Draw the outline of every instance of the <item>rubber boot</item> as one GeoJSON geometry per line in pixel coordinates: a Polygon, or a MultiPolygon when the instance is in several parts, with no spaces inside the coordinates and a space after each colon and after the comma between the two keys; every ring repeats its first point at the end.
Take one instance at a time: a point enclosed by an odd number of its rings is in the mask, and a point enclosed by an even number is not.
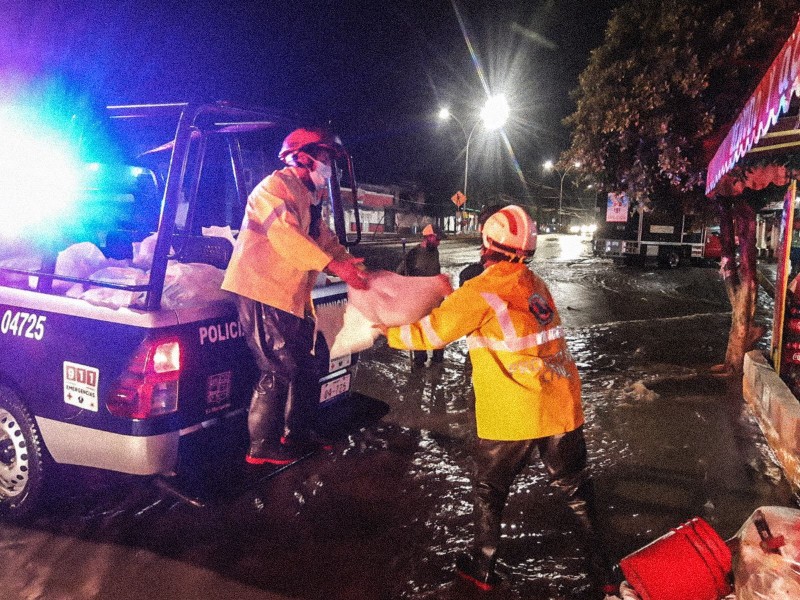
{"type": "Polygon", "coordinates": [[[297,453],[305,454],[321,447],[315,432],[316,428],[318,401],[318,391],[314,397],[312,387],[299,385],[294,381],[289,387],[286,404],[285,415],[285,424],[281,438],[282,443],[297,453]]]}
{"type": "Polygon", "coordinates": [[[599,592],[608,593],[617,588],[617,583],[612,568],[612,564],[607,555],[598,532],[598,521],[594,488],[593,482],[589,478],[579,477],[568,477],[551,482],[553,486],[559,488],[567,494],[567,504],[575,516],[580,528],[580,532],[588,551],[587,561],[590,581],[594,589],[599,592]]]}
{"type": "Polygon", "coordinates": [[[286,464],[293,461],[291,456],[284,456],[285,452],[280,442],[283,433],[285,420],[285,413],[289,388],[288,384],[278,379],[274,374],[264,373],[255,387],[251,401],[248,417],[248,429],[250,437],[250,446],[247,458],[247,462],[251,464],[286,464]]]}
{"type": "Polygon", "coordinates": [[[456,563],[457,572],[464,579],[472,583],[481,590],[488,591],[496,584],[498,579],[494,570],[496,556],[501,534],[501,525],[502,513],[506,499],[506,494],[485,483],[480,483],[475,485],[474,498],[473,517],[475,536],[472,551],[468,554],[459,557],[456,563]]]}

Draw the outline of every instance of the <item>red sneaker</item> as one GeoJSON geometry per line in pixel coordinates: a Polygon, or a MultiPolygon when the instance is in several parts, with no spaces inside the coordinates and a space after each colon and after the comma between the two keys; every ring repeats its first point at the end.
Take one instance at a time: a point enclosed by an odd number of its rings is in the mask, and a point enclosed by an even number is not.
{"type": "Polygon", "coordinates": [[[256,456],[248,453],[245,458],[246,463],[253,465],[267,465],[265,464],[280,466],[290,464],[298,460],[301,456],[288,447],[282,445],[279,449],[266,451],[256,456]]]}
{"type": "Polygon", "coordinates": [[[491,591],[499,581],[497,576],[494,571],[489,569],[480,567],[474,557],[469,554],[461,554],[456,559],[456,571],[458,576],[485,592],[491,591]]]}

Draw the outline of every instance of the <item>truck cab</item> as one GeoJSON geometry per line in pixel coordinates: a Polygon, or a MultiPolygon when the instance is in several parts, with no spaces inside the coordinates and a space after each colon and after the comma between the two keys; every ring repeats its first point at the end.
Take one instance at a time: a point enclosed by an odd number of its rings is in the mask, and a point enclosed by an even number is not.
{"type": "MultiPolygon", "coordinates": [[[[203,434],[224,422],[244,421],[257,369],[240,328],[232,296],[219,289],[251,188],[276,167],[279,142],[296,124],[262,109],[241,108],[227,103],[109,106],[102,119],[81,132],[82,138],[98,145],[74,164],[79,184],[67,210],[52,219],[38,220],[19,236],[0,240],[0,461],[0,511],[9,517],[22,516],[37,505],[54,462],[86,466],[139,475],[167,475],[176,472],[184,439],[203,434]]],[[[358,355],[330,356],[324,336],[318,336],[311,392],[324,406],[347,398],[358,355]]],[[[323,318],[336,318],[348,300],[346,284],[321,274],[312,297],[323,318]]],[[[338,176],[331,179],[328,213],[343,243],[353,245],[344,231],[338,176]]]]}

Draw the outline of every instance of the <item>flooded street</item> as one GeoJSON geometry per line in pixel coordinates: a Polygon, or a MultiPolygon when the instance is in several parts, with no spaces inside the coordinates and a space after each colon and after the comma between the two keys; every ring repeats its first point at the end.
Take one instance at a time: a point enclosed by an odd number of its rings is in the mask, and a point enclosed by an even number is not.
{"type": "MultiPolygon", "coordinates": [[[[202,463],[182,474],[184,489],[203,499],[204,507],[190,505],[154,482],[67,468],[45,514],[26,524],[0,527],[0,597],[11,599],[267,599],[290,598],[338,600],[479,598],[454,581],[453,559],[471,541],[470,444],[474,437],[473,399],[464,340],[447,346],[444,363],[412,371],[408,354],[389,349],[383,339],[361,356],[352,405],[335,407],[329,415],[339,435],[332,453],[318,453],[271,477],[241,469],[245,444],[241,427],[204,450],[202,463]]],[[[587,441],[609,555],[616,560],[694,516],[702,516],[727,539],[759,505],[795,505],[795,497],[771,458],[760,430],[736,394],[729,394],[724,382],[707,375],[709,367],[723,360],[731,309],[715,268],[647,269],[620,267],[588,255],[589,244],[574,236],[541,236],[533,268],[548,283],[558,306],[582,378],[587,441]]],[[[544,470],[535,466],[519,477],[507,505],[499,560],[508,585],[485,597],[537,599],[585,598],[584,549],[573,534],[572,514],[548,486],[544,470]]],[[[477,243],[450,240],[441,244],[442,266],[456,283],[460,269],[477,258],[477,243]]],[[[770,298],[761,293],[758,320],[767,324],[771,314],[770,298]]]]}

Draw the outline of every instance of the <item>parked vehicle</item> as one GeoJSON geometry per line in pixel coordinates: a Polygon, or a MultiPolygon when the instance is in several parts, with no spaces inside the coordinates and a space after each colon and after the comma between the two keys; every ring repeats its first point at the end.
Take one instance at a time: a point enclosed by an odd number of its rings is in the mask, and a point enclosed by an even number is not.
{"type": "Polygon", "coordinates": [[[627,264],[643,264],[652,261],[663,267],[672,268],[691,263],[700,263],[719,260],[721,253],[721,246],[719,240],[719,227],[708,227],[699,216],[685,214],[677,210],[660,210],[644,211],[639,206],[630,208],[625,205],[626,219],[609,220],[600,215],[595,235],[594,248],[595,255],[613,258],[627,264]]]}
{"type": "MultiPolygon", "coordinates": [[[[0,238],[0,509],[8,517],[21,516],[37,505],[54,463],[81,465],[137,475],[167,475],[175,473],[184,440],[207,433],[221,423],[245,416],[257,370],[239,326],[235,305],[219,287],[250,189],[276,166],[280,140],[296,125],[267,111],[216,103],[108,107],[103,121],[81,131],[83,162],[75,166],[80,184],[70,210],[53,220],[32,221],[24,238],[0,238]],[[84,147],[102,140],[98,148],[84,147]]],[[[330,357],[324,338],[319,335],[316,356],[319,381],[312,391],[326,405],[347,397],[358,356],[330,357]]],[[[315,304],[343,311],[348,292],[343,282],[322,276],[314,293],[315,304]]],[[[346,238],[338,180],[334,177],[329,188],[332,219],[343,244],[357,243],[346,238]]],[[[335,318],[336,310],[325,310],[326,318],[335,318]]]]}

